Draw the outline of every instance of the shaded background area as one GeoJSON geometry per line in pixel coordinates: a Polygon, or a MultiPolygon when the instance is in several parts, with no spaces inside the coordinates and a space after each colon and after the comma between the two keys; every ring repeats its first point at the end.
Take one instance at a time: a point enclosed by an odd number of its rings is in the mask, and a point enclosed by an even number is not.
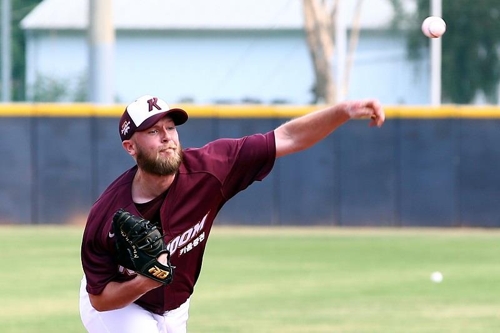
{"type": "MultiPolygon", "coordinates": [[[[382,129],[368,129],[368,121],[358,120],[347,123],[322,142],[306,151],[277,160],[274,170],[264,181],[256,183],[230,201],[222,210],[218,219],[218,224],[277,225],[392,226],[461,226],[500,227],[500,176],[497,171],[500,164],[499,130],[500,118],[414,118],[390,116],[382,129]]],[[[121,147],[117,129],[118,116],[66,116],[55,113],[49,116],[4,116],[0,124],[0,151],[5,160],[0,165],[0,220],[4,223],[26,224],[69,223],[79,218],[84,218],[93,202],[114,178],[133,165],[133,161],[121,147]]],[[[183,147],[199,147],[212,140],[221,137],[238,137],[258,132],[270,131],[289,118],[265,113],[251,117],[245,114],[228,117],[200,115],[195,112],[188,123],[178,128],[183,147]]]]}

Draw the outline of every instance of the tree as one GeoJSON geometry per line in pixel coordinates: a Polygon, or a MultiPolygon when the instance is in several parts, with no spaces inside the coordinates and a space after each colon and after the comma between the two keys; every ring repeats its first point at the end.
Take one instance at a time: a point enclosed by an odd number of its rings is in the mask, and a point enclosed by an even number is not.
{"type": "Polygon", "coordinates": [[[12,78],[12,99],[15,101],[23,101],[25,98],[25,38],[24,33],[20,26],[20,21],[38,4],[43,0],[11,0],[11,34],[12,32],[11,41],[11,46],[12,70],[11,74],[12,78]]]}
{"type": "MultiPolygon", "coordinates": [[[[315,82],[313,88],[314,98],[312,103],[324,102],[328,104],[335,103],[339,98],[336,94],[336,86],[335,81],[332,75],[332,59],[335,49],[335,30],[338,11],[339,0],[303,0],[304,20],[304,27],[307,41],[313,64],[315,76],[315,82]]],[[[356,48],[360,30],[359,19],[361,11],[362,0],[356,0],[356,10],[350,36],[349,48],[346,61],[346,67],[344,73],[342,89],[346,91],[349,83],[349,76],[352,63],[352,59],[356,48]]]]}
{"type": "MultiPolygon", "coordinates": [[[[498,103],[498,83],[500,79],[500,65],[498,49],[500,45],[500,0],[442,0],[442,8],[443,18],[447,23],[447,30],[442,39],[442,100],[446,102],[465,104],[472,103],[479,93],[483,93],[488,102],[498,103]]],[[[410,59],[415,59],[423,56],[424,52],[428,52],[430,40],[421,33],[420,24],[430,13],[430,0],[417,0],[417,12],[412,14],[401,12],[400,0],[392,0],[395,10],[399,11],[398,20],[395,24],[404,26],[408,34],[408,52],[410,59]]]]}

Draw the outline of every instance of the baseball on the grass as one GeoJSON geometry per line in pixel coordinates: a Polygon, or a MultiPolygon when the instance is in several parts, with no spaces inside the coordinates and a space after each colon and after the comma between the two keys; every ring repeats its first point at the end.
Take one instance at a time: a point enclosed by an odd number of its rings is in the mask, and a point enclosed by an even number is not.
{"type": "Polygon", "coordinates": [[[446,24],[444,20],[440,17],[436,16],[430,16],[425,19],[422,23],[421,29],[425,36],[429,37],[430,38],[438,38],[442,36],[445,32],[446,30],[446,24]]]}
{"type": "Polygon", "coordinates": [[[439,283],[443,281],[443,276],[441,272],[436,271],[431,274],[431,281],[437,283],[439,283]]]}

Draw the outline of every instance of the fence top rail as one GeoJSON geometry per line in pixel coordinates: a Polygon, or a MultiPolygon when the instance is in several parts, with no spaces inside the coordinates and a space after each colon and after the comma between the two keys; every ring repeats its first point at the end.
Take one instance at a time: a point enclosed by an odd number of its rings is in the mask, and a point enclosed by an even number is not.
{"type": "MultiPolygon", "coordinates": [[[[0,117],[120,117],[126,106],[120,104],[105,106],[86,103],[0,103],[0,117]]],[[[179,104],[174,106],[184,108],[192,118],[293,118],[324,107],[323,105],[215,105],[179,104]]],[[[500,118],[500,106],[447,105],[435,106],[384,106],[387,118],[406,118],[425,119],[448,118],[500,118]]]]}

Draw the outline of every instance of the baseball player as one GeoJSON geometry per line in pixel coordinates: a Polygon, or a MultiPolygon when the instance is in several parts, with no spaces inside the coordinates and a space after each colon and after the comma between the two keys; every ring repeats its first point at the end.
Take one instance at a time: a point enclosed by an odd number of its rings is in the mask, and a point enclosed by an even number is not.
{"type": "Polygon", "coordinates": [[[306,149],[320,141],[349,119],[368,118],[370,126],[382,126],[386,116],[377,100],[343,102],[293,119],[266,133],[251,135],[236,139],[218,139],[200,148],[182,149],[177,128],[189,119],[185,110],[170,107],[160,98],[147,95],[139,98],[127,106],[119,122],[119,133],[125,150],[137,163],[111,183],[94,204],[89,214],[82,241],[81,257],[84,274],[80,292],[80,315],[85,328],[92,333],[110,333],[182,333],[186,332],[190,297],[201,270],[203,255],[211,229],[218,212],[227,201],[254,182],[263,180],[270,172],[277,158],[306,149]]]}

